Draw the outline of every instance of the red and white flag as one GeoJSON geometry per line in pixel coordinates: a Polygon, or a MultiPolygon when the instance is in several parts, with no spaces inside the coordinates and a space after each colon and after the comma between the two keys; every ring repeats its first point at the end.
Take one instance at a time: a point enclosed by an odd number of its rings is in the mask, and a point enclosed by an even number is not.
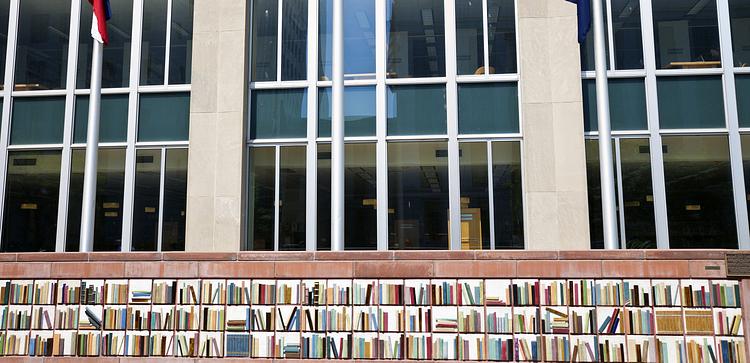
{"type": "Polygon", "coordinates": [[[111,10],[109,0],[88,0],[93,7],[93,14],[91,32],[91,36],[96,40],[106,46],[109,42],[109,38],[107,28],[107,22],[111,17],[111,10]]]}

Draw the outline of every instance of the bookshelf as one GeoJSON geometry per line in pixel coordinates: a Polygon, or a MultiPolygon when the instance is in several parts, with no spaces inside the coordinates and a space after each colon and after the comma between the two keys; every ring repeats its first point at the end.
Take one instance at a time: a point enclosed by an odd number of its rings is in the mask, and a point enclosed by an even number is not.
{"type": "Polygon", "coordinates": [[[489,280],[485,280],[485,304],[488,306],[511,306],[513,302],[512,293],[511,294],[512,288],[511,280],[496,280],[493,279],[489,280]]]}
{"type": "Polygon", "coordinates": [[[733,337],[716,337],[716,349],[715,351],[718,357],[718,363],[746,363],[747,361],[745,354],[745,342],[743,338],[733,337]]]}
{"type": "MultiPolygon", "coordinates": [[[[353,285],[352,280],[328,280],[325,292],[325,299],[329,306],[347,306],[353,304],[352,293],[353,285]]],[[[365,296],[360,299],[364,300],[367,299],[367,292],[365,287],[365,296]]],[[[372,287],[370,293],[372,295],[372,287]]]]}
{"type": "Polygon", "coordinates": [[[176,300],[175,299],[177,295],[177,284],[175,280],[153,280],[152,295],[152,305],[174,305],[176,300]]]}
{"type": "Polygon", "coordinates": [[[680,309],[670,308],[655,308],[654,312],[656,324],[656,333],[660,335],[684,335],[684,330],[682,312],[680,309]]]}
{"type": "Polygon", "coordinates": [[[570,327],[569,320],[574,318],[569,314],[567,306],[545,306],[541,308],[541,316],[542,332],[545,334],[570,334],[570,327]]]}
{"type": "Polygon", "coordinates": [[[656,358],[655,339],[651,336],[627,336],[627,356],[628,362],[644,363],[649,362],[655,362],[656,358]]]}
{"type": "Polygon", "coordinates": [[[461,333],[485,333],[485,309],[481,307],[465,306],[458,307],[458,331],[461,333]]]}
{"type": "Polygon", "coordinates": [[[571,307],[569,310],[570,317],[571,335],[582,335],[597,334],[599,326],[597,323],[597,313],[596,308],[590,307],[571,307]]]}
{"type": "Polygon", "coordinates": [[[540,280],[541,296],[541,301],[542,305],[553,306],[567,306],[569,297],[568,285],[565,280],[540,280]]]}
{"type": "Polygon", "coordinates": [[[653,310],[649,308],[630,307],[625,309],[624,320],[624,325],[625,333],[629,335],[651,335],[655,334],[654,317],[653,310]]]}
{"type": "Polygon", "coordinates": [[[407,306],[404,311],[403,318],[406,333],[407,332],[430,332],[433,324],[432,313],[432,307],[414,306],[407,306]]]}
{"type": "Polygon", "coordinates": [[[688,336],[690,337],[686,337],[685,345],[685,349],[687,357],[687,361],[693,363],[710,363],[716,361],[717,359],[714,342],[714,336],[708,337],[688,336]]]}
{"type": "Polygon", "coordinates": [[[173,331],[151,331],[149,338],[149,356],[162,357],[173,356],[174,342],[174,335],[173,331]]]}
{"type": "Polygon", "coordinates": [[[502,335],[488,335],[487,340],[487,359],[491,361],[503,361],[508,362],[514,360],[515,354],[513,335],[507,334],[502,335]]]}
{"type": "Polygon", "coordinates": [[[301,352],[301,358],[314,359],[321,359],[325,358],[328,346],[327,342],[326,335],[322,333],[302,333],[301,352]]]}
{"type": "Polygon", "coordinates": [[[596,280],[595,284],[594,299],[594,304],[598,306],[621,306],[623,301],[623,282],[620,280],[596,280]]]}
{"type": "Polygon", "coordinates": [[[685,308],[683,311],[684,314],[686,335],[714,335],[714,320],[712,311],[708,308],[685,308]]]}
{"type": "Polygon", "coordinates": [[[486,313],[487,321],[486,325],[488,334],[513,334],[513,315],[511,307],[504,307],[486,306],[486,313]]]}
{"type": "MultiPolygon", "coordinates": [[[[251,336],[249,333],[227,332],[224,337],[224,356],[231,358],[245,358],[250,357],[251,351],[251,336]]],[[[231,286],[231,283],[227,284],[231,286]]]]}
{"type": "Polygon", "coordinates": [[[380,332],[403,332],[405,327],[405,308],[402,306],[395,306],[381,305],[379,308],[379,312],[380,332]]]}
{"type": "Polygon", "coordinates": [[[515,349],[517,353],[516,360],[519,361],[538,361],[541,357],[542,339],[540,335],[524,334],[515,334],[515,349]]]}
{"type": "MultiPolygon", "coordinates": [[[[254,331],[251,337],[251,358],[273,358],[276,354],[277,349],[276,346],[273,332],[262,332],[254,331]]],[[[297,351],[297,355],[299,354],[297,351]]]]}
{"type": "Polygon", "coordinates": [[[539,306],[539,294],[540,288],[538,280],[513,280],[511,288],[512,304],[514,306],[539,306]]]}
{"type": "Polygon", "coordinates": [[[353,330],[356,332],[375,332],[379,331],[380,323],[378,306],[354,306],[353,308],[352,320],[353,318],[353,330]]]}
{"type": "Polygon", "coordinates": [[[715,328],[714,333],[718,336],[744,336],[742,317],[742,310],[738,308],[716,308],[713,310],[714,318],[714,326],[715,328]]]}
{"type": "Polygon", "coordinates": [[[349,332],[336,332],[330,333],[330,332],[326,335],[327,343],[327,347],[326,356],[330,359],[352,359],[353,341],[353,335],[349,332]]]}
{"type": "Polygon", "coordinates": [[[379,305],[404,305],[404,280],[380,280],[378,284],[378,297],[377,295],[379,305]]]}
{"type": "Polygon", "coordinates": [[[174,347],[174,355],[177,357],[197,357],[199,348],[199,336],[198,332],[192,331],[179,331],[175,333],[174,340],[175,340],[174,347]]]}
{"type": "Polygon", "coordinates": [[[125,355],[131,357],[146,357],[150,355],[150,334],[147,330],[145,331],[129,331],[126,333],[125,348],[125,355]]]}
{"type": "Polygon", "coordinates": [[[741,307],[740,290],[739,282],[735,280],[719,280],[717,281],[712,281],[711,285],[711,289],[713,296],[713,302],[715,307],[733,308],[737,308],[741,307]]]}
{"type": "Polygon", "coordinates": [[[152,302],[153,280],[130,280],[128,288],[129,296],[128,304],[133,305],[150,305],[152,302]]]}
{"type": "Polygon", "coordinates": [[[202,332],[199,337],[200,341],[199,352],[199,357],[208,358],[219,358],[224,356],[223,350],[224,346],[224,334],[219,332],[202,332]]]}
{"type": "Polygon", "coordinates": [[[249,305],[247,306],[227,306],[226,309],[225,318],[226,324],[224,330],[228,332],[248,332],[251,330],[252,318],[252,310],[249,305]]]}
{"type": "Polygon", "coordinates": [[[436,333],[457,333],[459,330],[457,312],[457,307],[435,306],[432,308],[431,321],[431,330],[426,330],[436,333]]]}
{"type": "Polygon", "coordinates": [[[487,359],[487,351],[486,336],[483,334],[459,334],[457,342],[458,351],[456,355],[458,360],[466,360],[479,361],[487,359]]]}
{"type": "Polygon", "coordinates": [[[400,333],[381,333],[378,337],[378,349],[379,359],[404,359],[406,347],[405,336],[400,333]]]}
{"type": "Polygon", "coordinates": [[[542,337],[542,350],[541,357],[548,362],[569,362],[571,358],[569,335],[550,334],[542,337]]]}
{"type": "Polygon", "coordinates": [[[595,306],[595,300],[594,293],[595,295],[594,281],[585,279],[583,280],[568,280],[569,302],[570,306],[595,306]]]}
{"type": "Polygon", "coordinates": [[[59,280],[57,284],[56,303],[58,305],[76,305],[80,304],[81,288],[81,280],[59,280]]]}
{"type": "MultiPolygon", "coordinates": [[[[432,346],[430,352],[428,350],[427,359],[444,360],[454,360],[458,359],[457,339],[458,339],[457,334],[441,333],[436,333],[432,335],[432,346]]],[[[467,351],[461,353],[465,353],[468,356],[470,356],[472,345],[476,348],[478,344],[475,341],[474,344],[467,344],[467,351]]],[[[480,341],[479,345],[483,345],[483,339],[479,339],[480,341]]],[[[475,358],[477,355],[475,352],[475,358]]],[[[470,339],[467,335],[466,337],[470,339]]]]}
{"type": "Polygon", "coordinates": [[[433,306],[445,306],[456,305],[458,301],[457,296],[458,289],[457,287],[456,280],[432,280],[430,284],[430,296],[427,303],[431,302],[433,306]]]}
{"type": "Polygon", "coordinates": [[[200,280],[176,280],[177,289],[176,302],[179,305],[195,305],[199,304],[201,295],[200,292],[201,284],[200,280]]]}
{"type": "Polygon", "coordinates": [[[596,310],[597,316],[596,323],[597,321],[598,333],[600,335],[616,335],[623,334],[623,326],[625,323],[625,313],[623,308],[615,307],[611,307],[597,306],[596,310]]]}
{"type": "Polygon", "coordinates": [[[301,304],[305,306],[325,306],[326,304],[327,291],[326,286],[326,280],[302,280],[301,287],[302,294],[301,297],[301,304]]]}
{"type": "Polygon", "coordinates": [[[539,334],[539,308],[533,307],[514,307],[513,312],[513,331],[517,334],[539,334]]]}
{"type": "Polygon", "coordinates": [[[226,280],[203,280],[201,286],[201,305],[222,305],[226,304],[226,280]]]}
{"type": "Polygon", "coordinates": [[[467,306],[485,306],[485,289],[483,280],[462,280],[457,283],[457,293],[458,305],[467,306]]]}
{"type": "Polygon", "coordinates": [[[404,301],[407,306],[418,306],[416,305],[426,306],[430,305],[430,280],[405,280],[404,287],[404,301]]]}
{"type": "Polygon", "coordinates": [[[688,280],[681,280],[681,292],[682,306],[687,308],[694,307],[709,307],[713,306],[712,292],[710,284],[708,280],[699,280],[692,279],[688,280]]]}
{"type": "Polygon", "coordinates": [[[599,361],[607,363],[626,362],[627,351],[626,336],[599,336],[597,343],[597,356],[599,361]]]}
{"type": "Polygon", "coordinates": [[[622,285],[623,295],[623,302],[625,306],[644,307],[652,306],[653,300],[653,295],[651,283],[649,280],[624,280],[622,285]]]}
{"type": "Polygon", "coordinates": [[[594,335],[572,335],[570,343],[571,357],[571,362],[597,362],[599,358],[597,354],[597,337],[594,335]]]}
{"type": "Polygon", "coordinates": [[[352,283],[352,299],[353,305],[377,305],[380,300],[378,294],[379,288],[378,281],[373,279],[355,279],[352,283]]]}
{"type": "Polygon", "coordinates": [[[251,302],[252,284],[251,280],[227,280],[226,297],[226,305],[247,305],[249,306],[251,302]]]}
{"type": "Polygon", "coordinates": [[[351,357],[354,359],[378,359],[378,349],[379,345],[378,334],[370,332],[368,333],[354,333],[352,340],[352,353],[351,357]]]}
{"type": "Polygon", "coordinates": [[[658,363],[681,362],[686,362],[685,345],[684,337],[680,336],[660,336],[656,338],[656,360],[658,363]]]}
{"type": "Polygon", "coordinates": [[[56,280],[35,280],[34,284],[33,297],[33,303],[36,305],[51,305],[56,304],[57,282],[56,280]]]}
{"type": "Polygon", "coordinates": [[[127,304],[128,300],[128,291],[129,285],[127,280],[106,280],[104,286],[105,304],[119,305],[120,304],[127,304]]]}
{"type": "Polygon", "coordinates": [[[652,293],[654,306],[661,307],[670,307],[681,306],[681,299],[679,280],[652,280],[652,293]]]}

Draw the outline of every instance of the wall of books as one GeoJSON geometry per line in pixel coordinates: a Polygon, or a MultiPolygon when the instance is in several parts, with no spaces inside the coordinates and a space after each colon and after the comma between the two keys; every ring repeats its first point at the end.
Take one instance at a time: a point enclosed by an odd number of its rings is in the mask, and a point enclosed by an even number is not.
{"type": "Polygon", "coordinates": [[[131,356],[380,359],[579,362],[656,362],[721,363],[746,362],[739,283],[733,280],[609,280],[397,279],[249,280],[217,279],[171,280],[126,279],[120,280],[0,280],[0,356],[131,356]]]}

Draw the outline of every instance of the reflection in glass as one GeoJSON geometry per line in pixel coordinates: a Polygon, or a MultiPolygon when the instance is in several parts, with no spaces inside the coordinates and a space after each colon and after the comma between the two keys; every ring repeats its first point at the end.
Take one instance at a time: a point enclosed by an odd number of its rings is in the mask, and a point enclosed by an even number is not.
{"type": "Polygon", "coordinates": [[[729,0],[729,7],[731,23],[731,27],[733,46],[733,54],[735,66],[740,67],[750,67],[750,1],[746,0],[729,0]]]}
{"type": "MultiPolygon", "coordinates": [[[[739,136],[741,137],[741,142],[744,177],[745,181],[746,195],[750,195],[750,135],[743,134],[739,136]]],[[[748,211],[750,214],[750,203],[747,203],[748,207],[748,211]]]]}
{"type": "MultiPolygon", "coordinates": [[[[346,0],[344,8],[344,71],[347,78],[367,78],[371,79],[375,77],[375,0],[346,0]]],[[[322,0],[319,4],[319,76],[320,80],[332,80],[332,21],[333,15],[332,0],[322,0]]]]}
{"type": "Polygon", "coordinates": [[[172,5],[170,39],[169,80],[169,84],[186,84],[191,82],[191,62],[192,46],[193,24],[193,0],[173,0],[172,5]]]}
{"type": "MultiPolygon", "coordinates": [[[[127,135],[128,113],[128,106],[129,95],[125,94],[120,94],[116,95],[102,95],[101,100],[99,142],[125,142],[127,135]]],[[[87,139],[87,133],[89,98],[87,95],[77,95],[75,105],[74,134],[74,143],[85,143],[87,139]]]]}
{"type": "Polygon", "coordinates": [[[140,94],[138,129],[138,142],[151,141],[188,141],[189,130],[190,93],[155,93],[153,94],[140,94]]]}
{"type": "Polygon", "coordinates": [[[306,187],[306,146],[285,146],[281,148],[279,166],[280,171],[279,178],[279,250],[306,250],[306,197],[305,193],[306,187]]]}
{"type": "MultiPolygon", "coordinates": [[[[589,214],[589,222],[591,245],[591,249],[604,249],[603,224],[602,193],[601,188],[599,149],[599,144],[598,139],[586,139],[585,144],[587,175],[587,182],[589,214]]],[[[615,173],[615,193],[618,193],[617,182],[617,176],[615,173]]],[[[618,198],[615,198],[616,208],[619,210],[618,198]]],[[[615,155],[614,144],[612,154],[615,155]]],[[[620,226],[618,217],[618,231],[620,226]]]]}
{"type": "MultiPolygon", "coordinates": [[[[645,87],[643,79],[636,79],[618,78],[616,79],[609,79],[609,84],[610,114],[612,130],[646,130],[648,127],[647,121],[645,87]]],[[[584,127],[586,131],[598,131],[598,118],[596,100],[596,83],[594,79],[587,79],[583,81],[582,91],[583,95],[584,127]]]]}
{"type": "MultiPolygon", "coordinates": [[[[344,120],[345,136],[375,136],[376,130],[376,98],[374,86],[345,87],[344,120]]],[[[318,131],[318,137],[331,137],[331,111],[332,95],[331,88],[319,88],[319,96],[318,101],[319,105],[318,114],[319,118],[318,131]]]]}
{"type": "MultiPolygon", "coordinates": [[[[129,71],[132,36],[131,32],[133,4],[133,0],[109,0],[113,16],[108,22],[109,44],[103,48],[102,73],[102,88],[127,87],[129,82],[129,71]]],[[[92,18],[92,8],[88,3],[82,2],[80,15],[77,76],[76,87],[80,89],[90,89],[93,40],[90,33],[92,18]]]]}
{"type": "Polygon", "coordinates": [[[61,89],[65,87],[68,47],[71,1],[31,0],[20,1],[17,37],[17,44],[15,70],[15,90],[30,90],[61,89]]]}
{"type": "Polygon", "coordinates": [[[489,48],[489,66],[488,73],[515,73],[517,69],[515,19],[514,0],[487,0],[489,48]]]}
{"type": "Polygon", "coordinates": [[[497,133],[519,133],[518,92],[516,83],[478,83],[476,84],[459,84],[458,89],[458,113],[459,133],[464,134],[497,133]]]}
{"type": "Polygon", "coordinates": [[[281,81],[298,80],[303,80],[307,78],[307,19],[308,13],[307,8],[308,0],[283,0],[282,32],[281,77],[281,81]]]}
{"type": "MultiPolygon", "coordinates": [[[[125,164],[125,149],[111,149],[101,148],[98,153],[96,202],[94,220],[94,251],[119,251],[121,247],[123,202],[124,194],[125,164]]],[[[79,246],[84,177],[85,157],[85,149],[77,149],[72,151],[72,164],[71,168],[69,202],[68,209],[66,251],[79,251],[79,246]]]]}
{"type": "Polygon", "coordinates": [[[273,90],[255,90],[251,94],[250,137],[254,139],[275,138],[301,138],[306,137],[307,123],[307,100],[306,95],[307,89],[277,89],[273,90]]]}
{"type": "Polygon", "coordinates": [[[640,6],[639,1],[623,0],[612,0],[611,2],[614,51],[616,69],[644,69],[642,34],[641,36],[640,6]]]}
{"type": "Polygon", "coordinates": [[[445,134],[447,129],[446,118],[446,93],[444,85],[420,85],[410,86],[388,86],[388,116],[387,127],[388,135],[434,135],[445,134]]]}
{"type": "Polygon", "coordinates": [[[657,69],[680,69],[711,68],[720,67],[721,63],[716,0],[693,0],[687,1],[655,0],[652,2],[657,69]]]}
{"type": "Polygon", "coordinates": [[[472,0],[456,0],[455,4],[456,20],[456,40],[457,74],[462,75],[485,74],[484,63],[484,31],[483,6],[482,1],[472,0]]]}
{"type": "Polygon", "coordinates": [[[63,142],[65,107],[65,97],[28,97],[22,98],[18,97],[13,99],[13,106],[10,141],[11,145],[34,144],[60,144],[63,142]]]}
{"type": "Polygon", "coordinates": [[[725,127],[723,92],[721,76],[683,76],[679,77],[657,77],[657,84],[660,127],[664,129],[693,128],[721,128],[725,127]]]}
{"type": "Polygon", "coordinates": [[[667,210],[669,230],[670,248],[738,248],[734,209],[733,190],[729,157],[728,136],[663,136],[664,149],[664,172],[666,187],[667,210]]]}
{"type": "Polygon", "coordinates": [[[489,184],[487,158],[487,143],[460,143],[460,173],[461,203],[461,250],[473,250],[490,249],[490,213],[489,184]]]}
{"type": "MultiPolygon", "coordinates": [[[[7,48],[8,31],[9,21],[10,0],[0,0],[0,55],[6,54],[7,48]]],[[[5,75],[5,61],[1,61],[0,62],[0,74],[5,75]]],[[[0,85],[0,90],[4,89],[4,84],[0,85]]],[[[6,58],[2,57],[3,60],[6,58]]]]}
{"type": "Polygon", "coordinates": [[[164,198],[162,218],[162,251],[184,251],[185,247],[186,213],[187,187],[188,148],[173,148],[171,149],[166,149],[166,154],[164,184],[164,198]]]}
{"type": "Polygon", "coordinates": [[[750,127],[750,75],[745,75],[737,74],[735,77],[735,82],[739,123],[740,127],[750,127]]]}
{"type": "MultiPolygon", "coordinates": [[[[591,71],[595,70],[594,36],[593,29],[588,34],[584,43],[580,45],[581,71],[591,71]]],[[[603,17],[604,23],[604,29],[608,29],[609,18],[605,16],[603,17]]],[[[609,42],[605,40],[605,54],[609,55],[609,42]]],[[[609,56],[606,56],[607,69],[611,69],[609,56]]],[[[602,9],[607,9],[605,0],[602,0],[602,9]]],[[[592,15],[593,20],[593,6],[591,7],[592,15]]]]}
{"type": "Polygon", "coordinates": [[[277,35],[278,9],[277,0],[256,0],[252,2],[253,6],[252,13],[252,38],[251,42],[252,48],[251,81],[273,81],[277,80],[277,35]]]}
{"type": "MultiPolygon", "coordinates": [[[[373,250],[377,248],[376,179],[376,149],[375,144],[345,144],[345,250],[373,250]]],[[[330,163],[331,151],[330,144],[319,144],[318,150],[317,239],[317,250],[330,250],[331,223],[331,167],[330,163]]]]}
{"type": "Polygon", "coordinates": [[[248,233],[249,250],[274,251],[274,233],[275,211],[274,205],[275,191],[275,147],[258,147],[250,149],[248,181],[249,188],[248,233]]]}
{"type": "Polygon", "coordinates": [[[136,152],[136,162],[134,196],[132,235],[132,251],[156,251],[158,244],[158,235],[161,174],[161,149],[143,149],[136,152]]]}
{"type": "Polygon", "coordinates": [[[8,165],[6,183],[1,251],[6,252],[32,252],[45,251],[50,252],[55,250],[57,226],[61,156],[60,151],[12,151],[8,153],[8,165]]]}
{"type": "Polygon", "coordinates": [[[622,191],[624,218],[625,247],[629,249],[635,249],[656,248],[656,236],[653,197],[649,145],[649,139],[636,139],[620,138],[620,163],[622,179],[622,191]]]}
{"type": "Polygon", "coordinates": [[[447,142],[417,142],[413,143],[388,143],[388,180],[389,250],[414,249],[449,249],[448,229],[449,191],[448,180],[448,161],[447,142]]]}
{"type": "Polygon", "coordinates": [[[445,76],[445,32],[443,0],[388,0],[387,5],[388,58],[387,63],[387,78],[432,77],[438,77],[445,76]]]}
{"type": "Polygon", "coordinates": [[[493,188],[495,243],[496,249],[524,249],[523,209],[523,202],[520,142],[492,142],[493,188]]]}
{"type": "Polygon", "coordinates": [[[149,0],[143,2],[142,36],[141,51],[141,58],[140,85],[160,85],[165,83],[165,77],[164,73],[165,69],[167,19],[167,0],[149,0]]]}

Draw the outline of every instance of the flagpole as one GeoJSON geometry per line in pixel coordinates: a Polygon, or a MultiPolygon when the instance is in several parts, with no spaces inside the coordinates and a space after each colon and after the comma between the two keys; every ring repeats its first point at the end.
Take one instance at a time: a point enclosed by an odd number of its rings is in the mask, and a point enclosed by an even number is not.
{"type": "Polygon", "coordinates": [[[343,32],[343,0],[333,0],[333,23],[332,76],[333,80],[332,89],[332,112],[331,169],[331,251],[344,251],[345,218],[344,213],[345,206],[344,199],[345,178],[344,171],[345,166],[344,145],[344,55],[343,32]]]}
{"type": "Polygon", "coordinates": [[[89,101],[86,150],[85,161],[84,181],[79,251],[81,252],[91,252],[93,248],[96,195],[99,132],[100,114],[101,81],[103,44],[94,39],[94,43],[92,57],[91,80],[89,101]]]}
{"type": "Polygon", "coordinates": [[[617,219],[615,199],[613,160],[611,141],[611,129],[607,71],[604,23],[604,11],[601,0],[592,0],[593,9],[594,37],[597,106],[598,124],[600,171],[604,244],[604,249],[620,249],[617,237],[617,219]]]}

